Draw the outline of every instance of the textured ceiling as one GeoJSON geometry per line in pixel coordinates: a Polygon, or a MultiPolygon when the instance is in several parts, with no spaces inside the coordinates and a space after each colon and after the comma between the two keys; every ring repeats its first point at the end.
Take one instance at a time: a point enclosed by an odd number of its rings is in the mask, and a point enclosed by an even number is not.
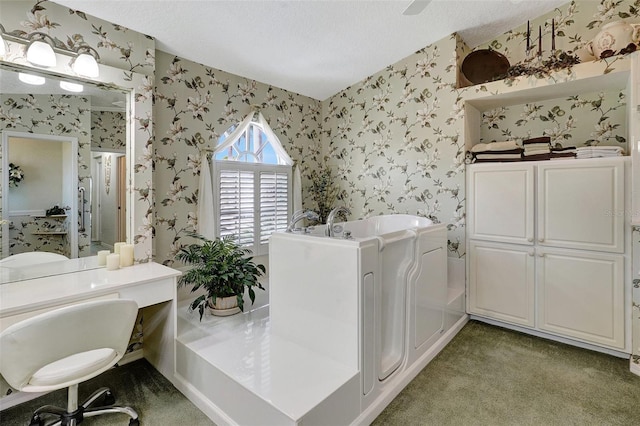
{"type": "Polygon", "coordinates": [[[474,47],[508,30],[545,13],[566,2],[566,0],[432,0],[422,12],[412,17],[401,14],[412,1],[408,0],[217,0],[210,1],[181,0],[55,0],[60,4],[155,37],[157,49],[215,68],[322,100],[426,46],[457,31],[470,47],[474,47]]]}

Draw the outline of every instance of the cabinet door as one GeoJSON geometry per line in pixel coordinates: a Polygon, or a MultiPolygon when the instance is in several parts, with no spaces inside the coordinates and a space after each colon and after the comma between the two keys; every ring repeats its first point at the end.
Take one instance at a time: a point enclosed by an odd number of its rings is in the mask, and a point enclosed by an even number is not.
{"type": "Polygon", "coordinates": [[[470,241],[469,265],[469,309],[471,313],[525,326],[534,327],[534,251],[533,247],[477,241],[470,241]]]}
{"type": "Polygon", "coordinates": [[[538,243],[549,246],[624,253],[624,160],[620,158],[608,159],[583,160],[560,164],[553,162],[538,165],[538,243]]]}
{"type": "Polygon", "coordinates": [[[467,195],[468,199],[467,218],[470,238],[522,244],[532,244],[534,235],[533,229],[534,207],[534,167],[529,164],[499,164],[493,163],[472,165],[467,168],[468,176],[467,195]]]}
{"type": "Polygon", "coordinates": [[[606,254],[557,249],[557,250],[538,248],[538,328],[543,330],[618,349],[624,348],[624,257],[620,255],[606,254]]]}

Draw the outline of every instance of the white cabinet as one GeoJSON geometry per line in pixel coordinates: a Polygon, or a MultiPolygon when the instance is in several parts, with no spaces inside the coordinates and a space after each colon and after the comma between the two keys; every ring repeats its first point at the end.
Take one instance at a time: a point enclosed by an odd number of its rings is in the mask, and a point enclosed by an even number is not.
{"type": "Polygon", "coordinates": [[[480,164],[472,166],[469,170],[468,201],[467,217],[470,238],[483,240],[525,244],[533,242],[534,232],[533,226],[534,216],[534,166],[530,164],[501,164],[498,169],[495,164],[480,164]]]}
{"type": "Polygon", "coordinates": [[[624,157],[607,159],[552,161],[511,164],[481,164],[468,166],[468,282],[468,309],[471,314],[619,350],[625,350],[625,161],[624,157]]]}
{"type": "Polygon", "coordinates": [[[530,247],[480,241],[471,241],[468,254],[470,263],[469,292],[470,312],[516,324],[534,327],[534,248],[530,247]]]}
{"type": "Polygon", "coordinates": [[[625,345],[624,338],[624,256],[562,249],[538,249],[538,261],[537,265],[538,275],[538,327],[542,330],[575,338],[592,343],[623,349],[625,345]]]}
{"type": "Polygon", "coordinates": [[[546,246],[561,247],[619,253],[624,253],[624,167],[622,157],[609,159],[583,160],[572,161],[568,164],[548,161],[537,166],[538,197],[537,220],[537,242],[546,246]]]}

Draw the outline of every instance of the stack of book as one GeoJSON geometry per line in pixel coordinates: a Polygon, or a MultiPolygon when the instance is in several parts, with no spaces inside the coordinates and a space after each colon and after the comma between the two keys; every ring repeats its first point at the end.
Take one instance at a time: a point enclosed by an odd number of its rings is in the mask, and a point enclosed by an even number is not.
{"type": "Polygon", "coordinates": [[[474,145],[471,150],[472,158],[472,162],[505,162],[522,161],[523,148],[515,141],[502,141],[504,142],[481,143],[474,145]]]}
{"type": "Polygon", "coordinates": [[[577,148],[577,159],[591,158],[610,157],[615,157],[624,155],[624,151],[621,147],[611,146],[588,146],[577,148]]]}
{"type": "Polygon", "coordinates": [[[523,160],[528,161],[549,160],[551,156],[551,150],[550,137],[539,137],[523,140],[523,145],[524,149],[523,156],[523,160]]]}

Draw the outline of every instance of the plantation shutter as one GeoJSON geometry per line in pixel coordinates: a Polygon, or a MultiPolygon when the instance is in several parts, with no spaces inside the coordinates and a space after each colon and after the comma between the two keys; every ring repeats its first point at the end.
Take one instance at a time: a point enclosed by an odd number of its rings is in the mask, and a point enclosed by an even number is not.
{"type": "Polygon", "coordinates": [[[254,246],[255,242],[254,237],[255,215],[254,184],[254,172],[240,170],[222,169],[219,173],[219,205],[220,213],[219,217],[220,237],[232,235],[238,243],[244,246],[254,246]]]}
{"type": "Polygon", "coordinates": [[[267,244],[271,233],[279,231],[285,231],[288,225],[289,197],[289,175],[285,172],[280,172],[262,171],[260,174],[260,189],[259,193],[260,197],[260,245],[267,244]]]}
{"type": "Polygon", "coordinates": [[[292,205],[292,160],[284,149],[281,143],[260,112],[251,111],[243,121],[230,127],[218,140],[218,145],[213,153],[214,185],[214,214],[217,237],[232,236],[239,244],[252,250],[254,255],[268,254],[268,242],[270,235],[274,232],[286,230],[292,205]]]}

